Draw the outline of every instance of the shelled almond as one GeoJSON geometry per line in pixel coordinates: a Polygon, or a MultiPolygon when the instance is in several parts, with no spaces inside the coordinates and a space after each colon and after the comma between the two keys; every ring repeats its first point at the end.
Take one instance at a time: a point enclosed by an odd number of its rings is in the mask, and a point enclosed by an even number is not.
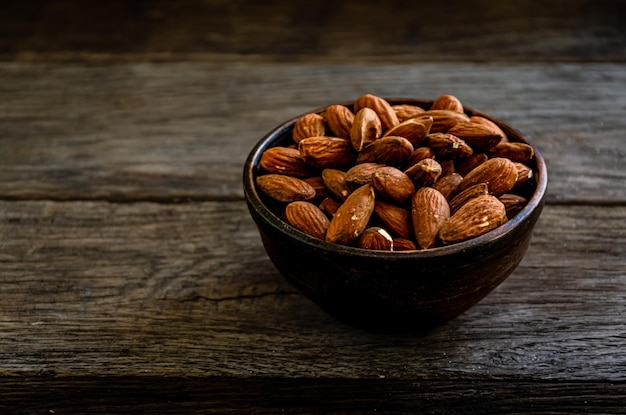
{"type": "Polygon", "coordinates": [[[519,213],[528,201],[534,185],[534,149],[528,144],[514,141],[493,121],[484,116],[466,114],[459,98],[443,94],[430,105],[392,104],[381,97],[365,94],[356,99],[353,105],[330,105],[323,112],[305,114],[294,123],[292,141],[266,150],[262,155],[256,183],[261,193],[274,201],[271,205],[277,215],[299,231],[331,243],[384,251],[410,251],[435,248],[464,241],[484,234],[502,225],[519,213]]]}

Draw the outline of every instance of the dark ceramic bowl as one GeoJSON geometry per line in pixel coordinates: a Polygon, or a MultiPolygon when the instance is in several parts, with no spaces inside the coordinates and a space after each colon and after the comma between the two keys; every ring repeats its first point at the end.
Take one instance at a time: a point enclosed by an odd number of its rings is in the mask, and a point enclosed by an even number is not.
{"type": "MultiPolygon", "coordinates": [[[[530,243],[532,232],[542,210],[547,183],[546,163],[537,150],[534,157],[535,185],[528,203],[516,216],[500,227],[479,237],[457,244],[418,251],[402,252],[375,251],[332,244],[309,236],[288,225],[272,212],[255,185],[255,177],[260,172],[260,156],[268,148],[289,143],[296,117],[280,125],[264,137],[252,150],[245,163],[243,180],[245,195],[250,213],[259,230],[263,245],[271,261],[283,275],[309,298],[335,317],[351,324],[379,331],[396,331],[421,332],[439,325],[461,314],[485,297],[511,274],[521,261],[530,243]]],[[[480,112],[466,108],[467,115],[480,115],[493,121],[506,132],[511,141],[528,142],[519,132],[500,121],[480,112]]],[[[391,104],[407,103],[428,108],[432,101],[408,99],[388,99],[391,104]]]]}

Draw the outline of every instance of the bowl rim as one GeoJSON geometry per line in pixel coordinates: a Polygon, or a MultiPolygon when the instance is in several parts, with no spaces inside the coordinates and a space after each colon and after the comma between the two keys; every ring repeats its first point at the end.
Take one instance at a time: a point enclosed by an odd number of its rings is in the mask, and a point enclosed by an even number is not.
{"type": "MultiPolygon", "coordinates": [[[[484,117],[495,123],[504,130],[507,135],[514,135],[515,139],[533,146],[536,169],[535,173],[536,187],[524,208],[514,217],[502,225],[480,236],[458,243],[426,249],[422,249],[406,251],[377,251],[331,243],[308,235],[291,226],[276,215],[263,202],[255,185],[256,169],[263,151],[276,145],[286,134],[292,130],[294,124],[302,115],[313,112],[321,113],[329,106],[335,104],[329,104],[288,119],[264,135],[255,145],[250,152],[244,163],[243,176],[244,195],[250,207],[276,230],[286,234],[304,244],[316,249],[320,249],[346,255],[360,256],[369,258],[378,257],[385,259],[397,259],[402,258],[411,259],[426,258],[447,255],[470,250],[497,241],[510,233],[536,210],[542,208],[547,187],[548,179],[546,166],[544,158],[526,135],[502,121],[480,111],[464,106],[464,111],[467,115],[484,117]]],[[[397,97],[399,98],[385,98],[391,105],[402,104],[417,105],[421,107],[429,107],[433,100],[397,97]]],[[[347,103],[337,103],[351,108],[354,101],[347,103]]]]}

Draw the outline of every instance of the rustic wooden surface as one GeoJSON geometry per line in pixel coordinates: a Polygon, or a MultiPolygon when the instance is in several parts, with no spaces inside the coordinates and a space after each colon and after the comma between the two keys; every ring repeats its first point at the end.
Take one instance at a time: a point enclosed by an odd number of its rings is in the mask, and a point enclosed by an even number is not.
{"type": "Polygon", "coordinates": [[[626,3],[618,1],[447,2],[427,5],[410,2],[315,2],[129,1],[93,2],[43,0],[0,4],[0,411],[8,413],[508,413],[626,413],[626,90],[626,3]],[[384,96],[433,98],[443,93],[455,93],[469,106],[494,115],[526,133],[545,156],[550,174],[547,202],[527,254],[518,269],[487,298],[460,317],[423,337],[372,333],[339,323],[312,304],[278,274],[265,254],[242,197],[242,164],[250,148],[276,124],[313,108],[352,99],[366,91],[384,96]]]}

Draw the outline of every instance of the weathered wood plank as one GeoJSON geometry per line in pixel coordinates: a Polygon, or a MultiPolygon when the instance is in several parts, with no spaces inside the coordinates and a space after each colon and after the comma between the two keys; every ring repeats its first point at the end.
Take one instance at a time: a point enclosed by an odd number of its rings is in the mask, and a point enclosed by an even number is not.
{"type": "Polygon", "coordinates": [[[305,0],[298,3],[282,0],[260,2],[248,1],[210,1],[194,0],[174,3],[164,0],[133,2],[114,0],[92,5],[79,0],[8,2],[0,7],[0,26],[3,30],[0,40],[0,56],[11,59],[117,59],[125,55],[135,59],[203,59],[227,56],[260,56],[282,59],[314,58],[343,60],[364,59],[407,59],[416,61],[449,59],[472,60],[508,59],[529,60],[626,60],[625,3],[616,0],[574,1],[555,0],[503,2],[487,0],[418,3],[407,1],[392,2],[334,1],[305,0]]]}
{"type": "Polygon", "coordinates": [[[36,414],[60,413],[65,414],[133,414],[142,413],[175,414],[204,414],[208,413],[229,414],[266,414],[287,413],[310,414],[353,414],[376,413],[411,414],[420,413],[473,414],[542,414],[567,415],[583,413],[588,414],[625,414],[626,384],[602,382],[535,382],[491,380],[483,381],[463,379],[444,381],[431,379],[416,381],[376,378],[360,379],[264,378],[217,378],[104,377],[54,378],[43,376],[38,378],[0,378],[0,389],[3,399],[0,407],[13,413],[36,414]]]}
{"type": "Polygon", "coordinates": [[[626,298],[626,207],[546,206],[526,258],[511,277],[482,302],[457,319],[423,337],[372,333],[340,324],[300,294],[276,272],[266,255],[243,202],[210,202],[183,204],[16,201],[0,203],[0,268],[2,276],[0,287],[0,377],[48,375],[59,379],[65,376],[246,377],[435,380],[468,380],[625,382],[626,354],[622,353],[626,332],[623,310],[626,298]]]}
{"type": "Polygon", "coordinates": [[[0,198],[21,199],[103,199],[107,200],[242,199],[241,168],[249,149],[276,124],[311,109],[332,103],[350,101],[366,91],[384,96],[434,98],[443,93],[454,93],[467,105],[499,117],[529,135],[547,159],[550,175],[548,201],[607,203],[626,202],[626,140],[622,137],[626,126],[626,64],[416,64],[193,63],[89,65],[4,63],[0,65],[0,186],[0,198]]]}

